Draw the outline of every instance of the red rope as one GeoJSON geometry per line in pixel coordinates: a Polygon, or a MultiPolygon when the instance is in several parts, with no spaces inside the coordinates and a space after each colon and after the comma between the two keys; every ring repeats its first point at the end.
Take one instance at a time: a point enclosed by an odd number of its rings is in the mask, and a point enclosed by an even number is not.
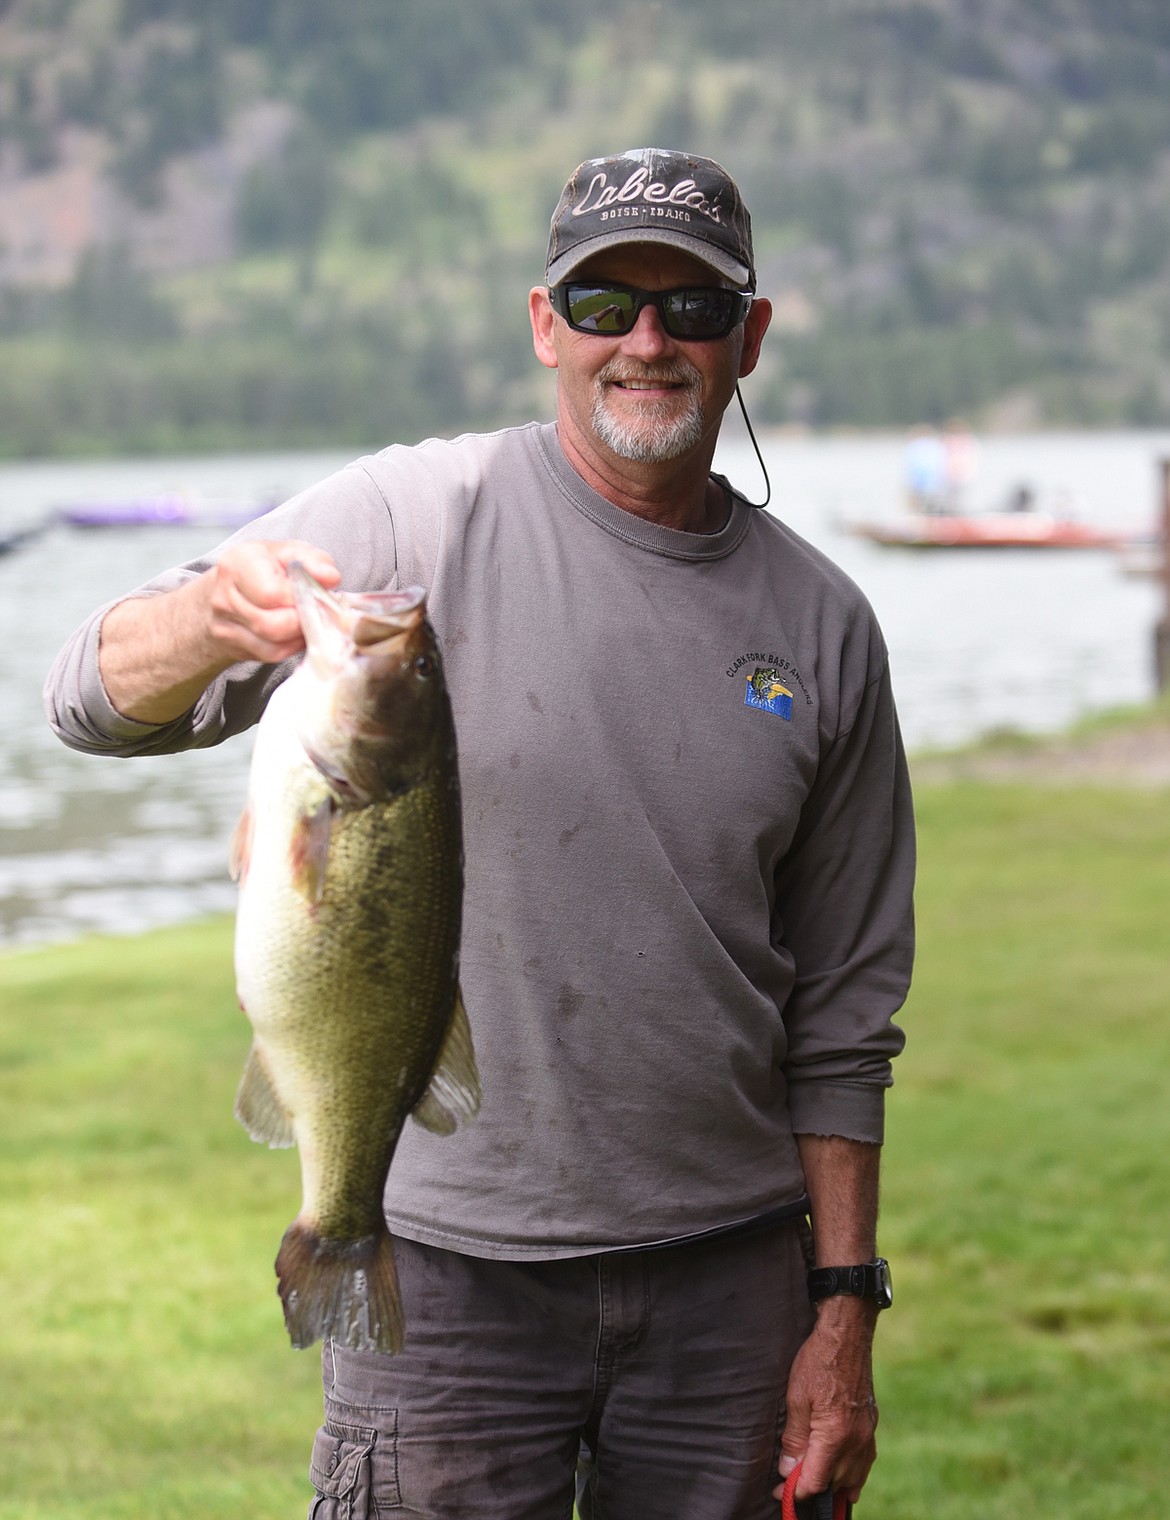
{"type": "MultiPolygon", "coordinates": [[[[798,1520],[795,1504],[795,1492],[803,1464],[798,1462],[786,1479],[782,1492],[782,1520],[798,1520]]],[[[839,1493],[834,1496],[833,1513],[833,1520],[847,1520],[849,1510],[844,1493],[839,1493]]]]}

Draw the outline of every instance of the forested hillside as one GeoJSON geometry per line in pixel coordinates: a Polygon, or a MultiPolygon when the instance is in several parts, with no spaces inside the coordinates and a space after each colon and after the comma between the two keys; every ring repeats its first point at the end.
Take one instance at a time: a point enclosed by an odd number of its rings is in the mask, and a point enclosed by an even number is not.
{"type": "Polygon", "coordinates": [[[750,385],[760,421],[817,426],[901,426],[960,413],[984,426],[1164,424],[1170,410],[1170,6],[1152,0],[597,0],[43,0],[0,0],[0,452],[376,443],[548,413],[550,384],[531,356],[523,298],[541,272],[548,213],[569,167],[590,154],[645,143],[680,145],[721,158],[741,180],[756,224],[761,286],[778,310],[767,361],[750,385]]]}

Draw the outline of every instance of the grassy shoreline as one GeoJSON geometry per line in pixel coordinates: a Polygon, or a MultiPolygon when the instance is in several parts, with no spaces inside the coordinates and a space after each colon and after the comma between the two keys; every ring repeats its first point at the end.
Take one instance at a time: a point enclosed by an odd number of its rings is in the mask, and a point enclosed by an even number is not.
{"type": "Polygon", "coordinates": [[[1170,890],[1170,830],[1165,791],[1121,786],[970,780],[919,785],[921,959],[904,1019],[910,1038],[891,1101],[882,1235],[900,1270],[901,1306],[883,1326],[879,1353],[885,1404],[884,1457],[869,1516],[902,1520],[1024,1516],[1105,1517],[1158,1512],[1170,1468],[1162,1427],[1170,1383],[1170,1312],[1158,1287],[1170,1263],[1164,1223],[1170,1186],[1161,1158],[1170,1135],[1164,1097],[1168,1067],[1164,1027],[1170,992],[1163,913],[1170,890]]]}
{"type": "MultiPolygon", "coordinates": [[[[921,844],[920,963],[902,1022],[910,1038],[891,1098],[881,1241],[895,1268],[898,1303],[883,1319],[878,1344],[881,1458],[860,1512],[872,1520],[1012,1520],[1029,1515],[1098,1520],[1157,1513],[1170,1476],[1164,1417],[1170,1399],[1169,1180],[1165,1013],[1170,1001],[1163,907],[1170,896],[1170,812],[1165,789],[1080,780],[1048,785],[1042,769],[1025,777],[916,779],[921,844]]],[[[8,1456],[0,1520],[274,1519],[305,1512],[309,1443],[319,1415],[316,1357],[287,1348],[270,1263],[298,1198],[296,1156],[253,1147],[232,1118],[232,1099],[249,1038],[232,989],[229,921],[219,919],[126,939],[100,939],[0,955],[0,1280],[9,1320],[0,1357],[0,1447],[8,1456]]]]}

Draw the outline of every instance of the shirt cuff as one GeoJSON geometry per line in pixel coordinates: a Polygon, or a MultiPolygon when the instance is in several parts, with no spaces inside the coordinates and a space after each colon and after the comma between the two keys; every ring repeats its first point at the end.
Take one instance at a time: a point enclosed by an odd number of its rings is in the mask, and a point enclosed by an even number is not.
{"type": "Polygon", "coordinates": [[[871,1144],[882,1144],[884,1139],[885,1087],[872,1083],[855,1083],[836,1080],[801,1080],[789,1084],[789,1108],[793,1133],[835,1136],[871,1144]]]}

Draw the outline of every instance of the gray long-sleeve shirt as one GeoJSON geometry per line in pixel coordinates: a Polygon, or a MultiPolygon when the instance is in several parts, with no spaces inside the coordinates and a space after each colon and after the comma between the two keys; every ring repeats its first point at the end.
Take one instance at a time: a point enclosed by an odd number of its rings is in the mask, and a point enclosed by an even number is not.
{"type": "MultiPolygon", "coordinates": [[[[908,784],[881,636],[863,595],[831,562],[776,520],[733,498],[729,522],[713,536],[657,528],[593,493],[565,461],[552,426],[396,448],[358,462],[246,528],[236,537],[305,538],[333,554],[348,590],[422,583],[442,646],[459,738],[467,865],[462,982],[483,1078],[484,1108],[469,1129],[441,1140],[408,1125],[392,1168],[386,1203],[392,1227],[407,1236],[485,1256],[551,1258],[720,1227],[800,1198],[804,1184],[793,1133],[812,1132],[880,1142],[885,1087],[903,1036],[892,1020],[907,991],[912,953],[913,828],[908,784]]],[[[234,666],[183,719],[156,729],[119,716],[103,691],[96,661],[102,608],[62,652],[45,688],[50,719],[67,744],[102,753],[151,753],[210,744],[253,723],[285,668],[234,666]]],[[[152,595],[207,567],[214,555],[140,588],[152,595]]]]}

